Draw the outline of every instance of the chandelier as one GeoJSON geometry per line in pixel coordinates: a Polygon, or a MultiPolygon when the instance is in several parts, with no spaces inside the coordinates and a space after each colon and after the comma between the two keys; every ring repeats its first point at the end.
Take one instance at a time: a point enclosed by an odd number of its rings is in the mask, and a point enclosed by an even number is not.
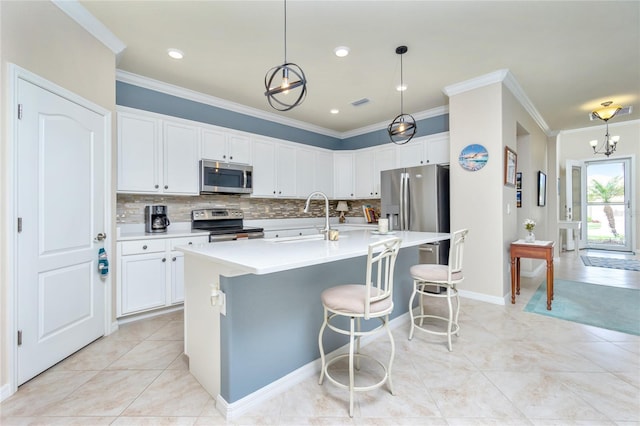
{"type": "Polygon", "coordinates": [[[279,111],[288,111],[301,104],[305,99],[307,92],[306,86],[307,82],[304,72],[297,64],[287,62],[287,42],[286,21],[287,17],[286,12],[286,0],[284,2],[284,64],[271,68],[265,75],[265,95],[271,107],[279,111]]]}
{"type": "Polygon", "coordinates": [[[619,136],[611,136],[608,129],[608,121],[616,115],[622,108],[622,106],[615,104],[611,101],[608,101],[601,104],[601,108],[592,111],[592,116],[606,122],[606,131],[603,143],[599,146],[599,140],[591,140],[589,143],[595,154],[604,154],[607,158],[615,151],[620,138],[619,136]]]}
{"type": "Polygon", "coordinates": [[[407,46],[400,46],[396,48],[395,52],[400,55],[401,65],[401,82],[400,86],[401,100],[401,108],[400,115],[396,116],[389,125],[387,130],[390,138],[393,143],[400,145],[407,143],[415,134],[417,130],[417,126],[415,120],[411,115],[403,113],[403,94],[404,88],[403,78],[402,55],[406,53],[408,50],[407,46]]]}

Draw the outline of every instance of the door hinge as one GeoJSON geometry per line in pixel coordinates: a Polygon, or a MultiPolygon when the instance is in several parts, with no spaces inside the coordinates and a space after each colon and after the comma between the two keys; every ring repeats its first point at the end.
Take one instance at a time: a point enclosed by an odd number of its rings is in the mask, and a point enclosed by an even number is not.
{"type": "Polygon", "coordinates": [[[17,345],[20,346],[22,345],[22,330],[18,330],[17,335],[17,345]]]}
{"type": "Polygon", "coordinates": [[[22,104],[18,104],[18,119],[21,120],[23,115],[23,106],[22,104]]]}
{"type": "Polygon", "coordinates": [[[18,217],[17,224],[17,229],[18,233],[22,232],[22,218],[20,217],[18,217]]]}

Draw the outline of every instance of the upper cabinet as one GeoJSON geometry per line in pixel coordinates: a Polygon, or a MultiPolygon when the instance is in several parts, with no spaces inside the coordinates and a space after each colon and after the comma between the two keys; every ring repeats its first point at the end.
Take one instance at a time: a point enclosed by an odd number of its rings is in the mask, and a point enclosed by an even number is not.
{"type": "Polygon", "coordinates": [[[197,127],[184,124],[176,121],[162,120],[148,115],[119,112],[117,117],[118,123],[118,174],[117,190],[121,192],[170,194],[177,195],[198,195],[199,131],[197,127]]]}
{"type": "Polygon", "coordinates": [[[161,121],[152,117],[123,113],[117,113],[117,190],[123,192],[162,193],[161,180],[161,160],[162,156],[161,121]]]}
{"type": "Polygon", "coordinates": [[[354,155],[352,151],[346,152],[342,151],[334,153],[334,198],[339,199],[350,199],[355,198],[354,179],[354,155]]]}
{"type": "Polygon", "coordinates": [[[426,136],[414,139],[403,145],[396,146],[396,167],[410,167],[431,164],[442,164],[449,163],[449,156],[450,152],[449,145],[449,133],[441,133],[441,134],[426,136]]]}
{"type": "Polygon", "coordinates": [[[202,130],[202,159],[217,160],[223,162],[227,162],[245,164],[251,164],[251,140],[249,136],[228,131],[212,127],[207,127],[202,130]]]}
{"type": "Polygon", "coordinates": [[[254,138],[253,143],[253,179],[254,185],[252,197],[270,197],[296,198],[296,150],[291,146],[266,138],[254,138]]]}
{"type": "Polygon", "coordinates": [[[380,171],[395,168],[395,145],[387,144],[380,146],[354,151],[355,183],[355,198],[373,199],[380,198],[380,171]]]}

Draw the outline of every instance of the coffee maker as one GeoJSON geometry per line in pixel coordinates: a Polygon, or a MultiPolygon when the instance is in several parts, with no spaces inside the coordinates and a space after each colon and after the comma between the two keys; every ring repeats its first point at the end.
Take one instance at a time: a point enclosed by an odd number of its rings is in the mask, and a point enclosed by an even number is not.
{"type": "Polygon", "coordinates": [[[167,231],[167,227],[171,224],[167,216],[167,206],[163,205],[154,205],[150,206],[145,206],[145,233],[163,233],[167,231]]]}

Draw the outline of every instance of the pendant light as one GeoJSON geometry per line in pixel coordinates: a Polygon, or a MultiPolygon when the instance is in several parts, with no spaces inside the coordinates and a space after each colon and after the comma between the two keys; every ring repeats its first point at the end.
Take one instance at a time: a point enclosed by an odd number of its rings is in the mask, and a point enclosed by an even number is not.
{"type": "Polygon", "coordinates": [[[396,116],[389,125],[387,130],[390,138],[393,143],[400,145],[407,143],[413,138],[417,130],[417,126],[415,120],[411,115],[403,113],[403,94],[404,90],[403,75],[403,70],[402,55],[406,53],[408,50],[407,46],[400,46],[395,49],[396,54],[400,55],[401,67],[401,82],[400,86],[401,100],[401,108],[400,115],[396,116]]]}
{"type": "Polygon", "coordinates": [[[619,140],[619,136],[610,136],[608,128],[608,121],[616,115],[622,108],[622,106],[614,104],[612,101],[608,101],[601,104],[602,108],[592,111],[592,116],[606,122],[606,133],[602,144],[599,149],[598,146],[599,140],[593,140],[589,142],[595,154],[603,154],[608,157],[615,152],[619,140]]]}
{"type": "Polygon", "coordinates": [[[306,87],[307,81],[304,72],[297,64],[287,62],[287,42],[286,21],[287,17],[286,12],[286,0],[284,2],[284,64],[272,68],[265,74],[265,95],[271,107],[279,111],[288,111],[299,105],[304,101],[307,91],[306,87]]]}

